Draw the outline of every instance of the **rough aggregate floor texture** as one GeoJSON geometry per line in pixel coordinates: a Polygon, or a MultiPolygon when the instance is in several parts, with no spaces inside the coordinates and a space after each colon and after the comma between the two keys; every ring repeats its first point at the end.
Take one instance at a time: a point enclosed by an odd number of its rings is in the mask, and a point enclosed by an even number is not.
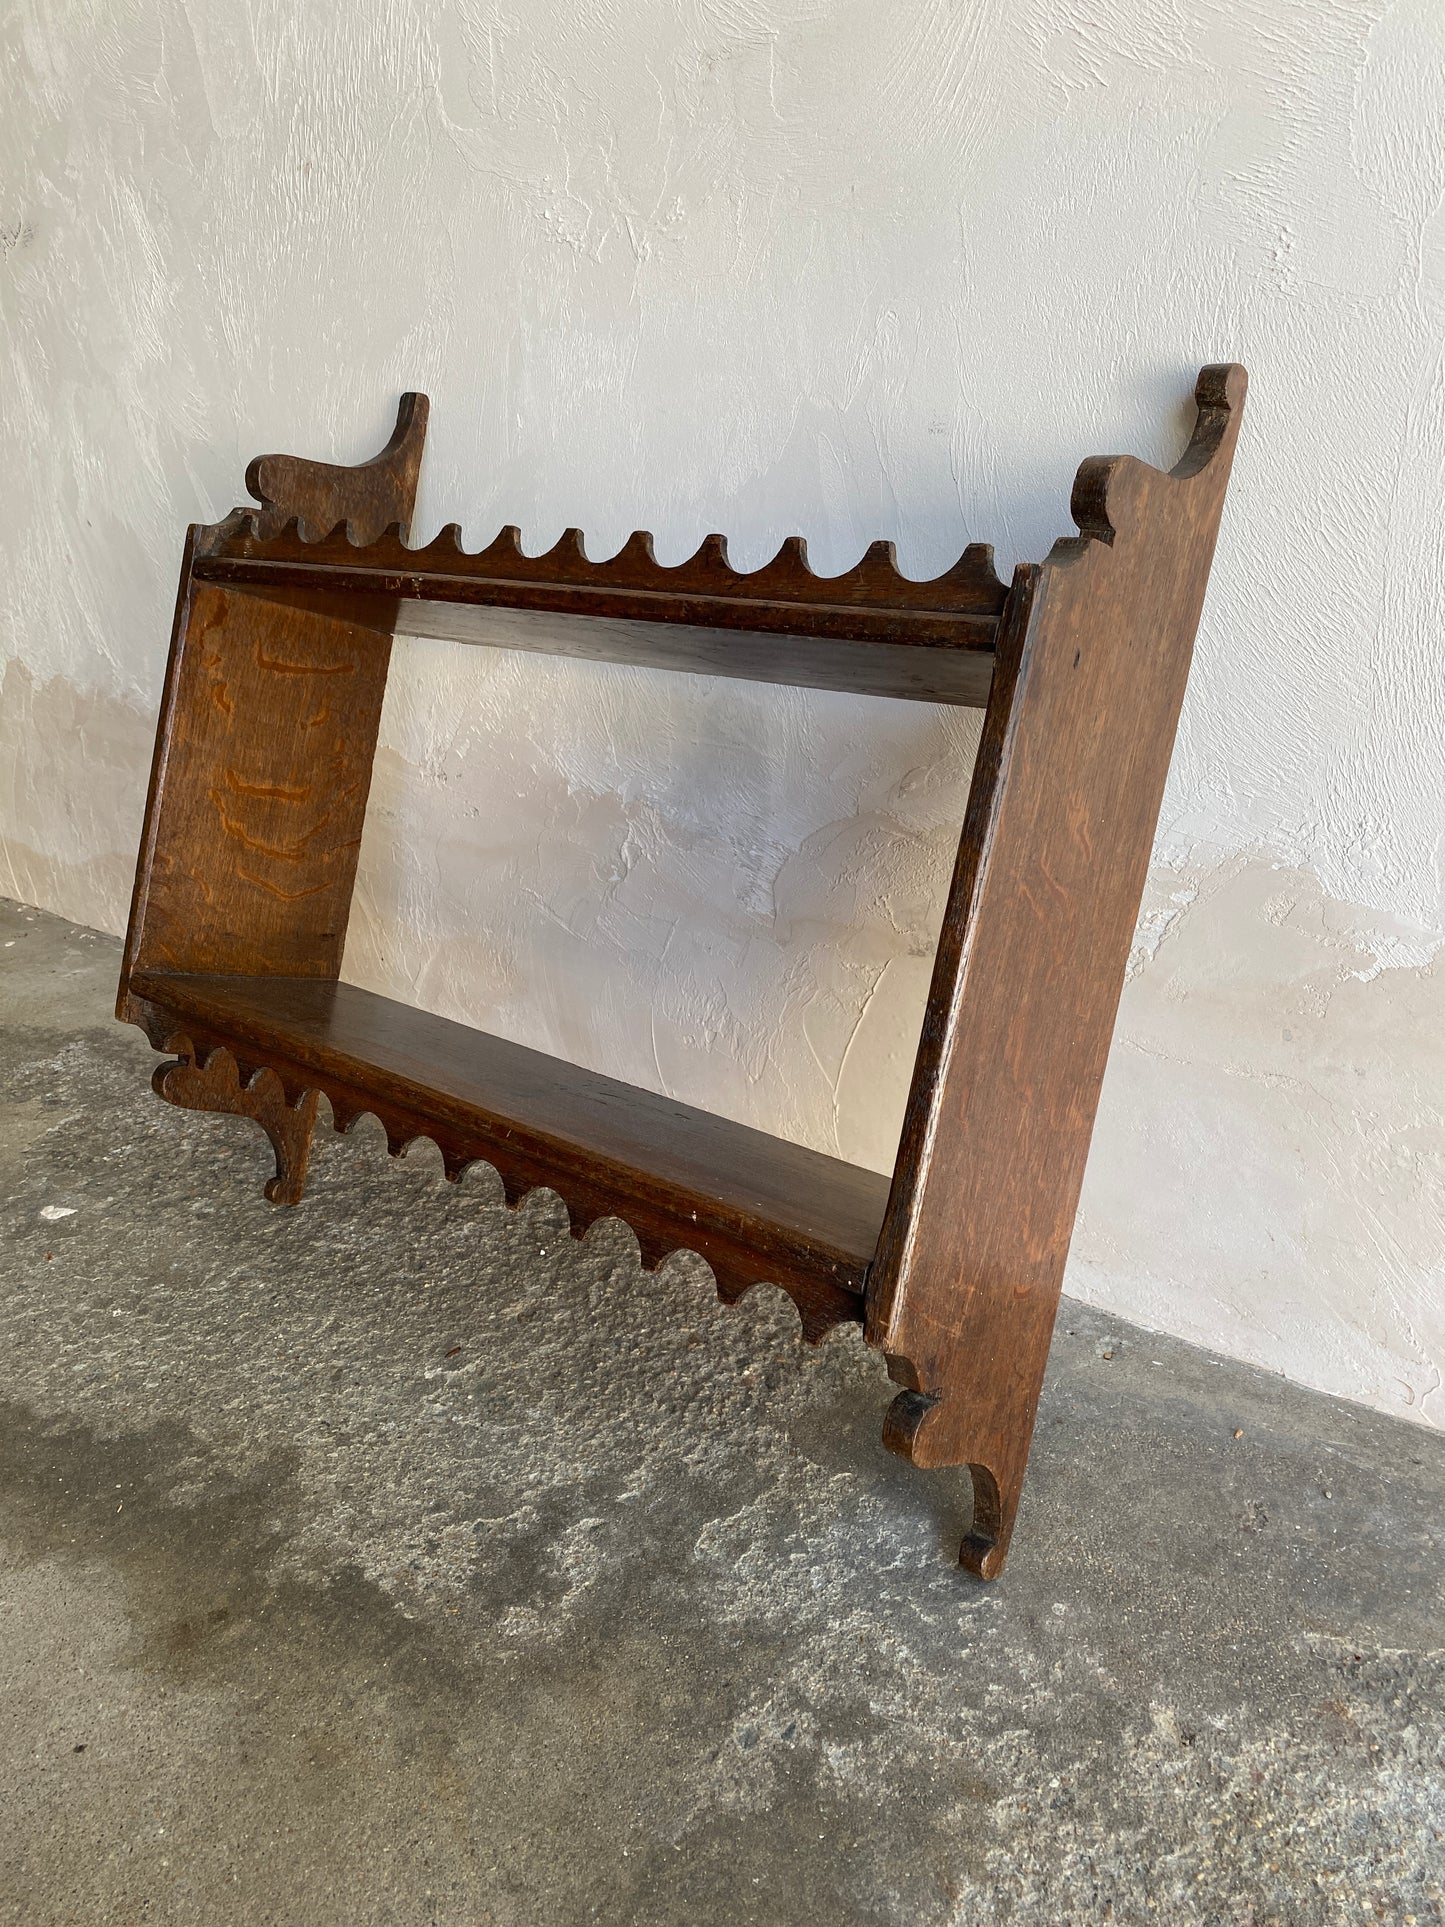
{"type": "Polygon", "coordinates": [[[568,1923],[1437,1922],[1445,1883],[1445,1451],[1439,1438],[1065,1304],[1014,1558],[1002,1583],[982,1588],[953,1563],[968,1501],[957,1475],[917,1475],[878,1444],[889,1383],[855,1332],[806,1350],[786,1300],[769,1289],[725,1310],[695,1258],[643,1277],[628,1233],[612,1221],[573,1243],[547,1193],[507,1213],[485,1168],[447,1188],[431,1148],[390,1162],[373,1127],[323,1141],[308,1200],[293,1212],[264,1203],[265,1145],[253,1125],[174,1111],[149,1093],[150,1049],[111,1020],[116,943],[12,905],[0,910],[0,1211],[0,1918],[7,1922],[568,1923]]]}

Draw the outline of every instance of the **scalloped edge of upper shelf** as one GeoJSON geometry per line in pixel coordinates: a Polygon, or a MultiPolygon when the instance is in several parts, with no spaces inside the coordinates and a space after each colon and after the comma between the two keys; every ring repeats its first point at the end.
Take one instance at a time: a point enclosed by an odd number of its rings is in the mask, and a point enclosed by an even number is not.
{"type": "Polygon", "coordinates": [[[477,553],[462,550],[458,525],[449,525],[424,547],[407,548],[398,522],[364,545],[354,541],[347,523],[313,539],[294,516],[272,534],[262,533],[260,515],[241,510],[211,531],[193,569],[197,578],[311,606],[397,633],[634,663],[693,673],[969,706],[987,703],[999,624],[1009,591],[995,573],[990,546],[972,544],[951,569],[927,582],[899,574],[892,543],[876,542],[852,568],[829,578],[812,573],[801,537],[788,540],[769,564],[749,573],[731,567],[722,536],[710,535],[690,559],[670,566],[657,562],[648,533],[636,532],[616,555],[597,563],[587,557],[580,531],[570,529],[547,552],[527,556],[513,526],[477,553]],[[499,626],[490,612],[502,609],[536,615],[611,619],[604,630],[588,623],[499,626]]]}
{"type": "Polygon", "coordinates": [[[729,561],[725,536],[709,533],[692,556],[671,565],[657,561],[651,532],[636,530],[615,554],[596,562],[587,556],[583,531],[569,527],[549,549],[534,555],[522,550],[520,528],[507,524],[487,546],[474,552],[463,549],[460,524],[448,523],[426,546],[408,547],[401,522],[394,522],[368,543],[356,540],[351,523],[343,521],[324,534],[313,533],[294,515],[274,532],[264,531],[265,512],[241,509],[222,528],[221,555],[280,561],[520,583],[553,582],[581,588],[627,590],[668,596],[697,595],[760,602],[978,617],[997,622],[1009,590],[995,570],[992,544],[971,543],[953,565],[937,577],[917,580],[900,573],[892,541],[874,541],[855,565],[833,576],[818,575],[809,565],[804,537],[788,537],[771,560],[751,572],[737,569],[729,561]]]}

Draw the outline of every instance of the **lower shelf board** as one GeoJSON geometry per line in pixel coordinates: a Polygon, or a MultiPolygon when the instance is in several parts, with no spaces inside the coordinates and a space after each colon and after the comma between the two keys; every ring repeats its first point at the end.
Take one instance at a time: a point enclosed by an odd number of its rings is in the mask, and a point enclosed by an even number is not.
{"type": "Polygon", "coordinates": [[[637,1234],[645,1264],[655,1264],[676,1248],[695,1250],[709,1261],[728,1300],[760,1281],[779,1285],[793,1296],[810,1339],[841,1321],[861,1319],[866,1275],[877,1244],[891,1182],[887,1177],[355,987],[311,978],[199,976],[137,970],[129,983],[153,1042],[202,1063],[222,1048],[236,1058],[243,1084],[262,1068],[275,1072],[292,1107],[313,1090],[326,1094],[339,1130],[369,1112],[381,1119],[393,1153],[423,1135],[437,1142],[451,1177],[475,1159],[496,1167],[512,1202],[538,1185],[560,1194],[579,1230],[598,1217],[621,1216],[637,1234]]]}

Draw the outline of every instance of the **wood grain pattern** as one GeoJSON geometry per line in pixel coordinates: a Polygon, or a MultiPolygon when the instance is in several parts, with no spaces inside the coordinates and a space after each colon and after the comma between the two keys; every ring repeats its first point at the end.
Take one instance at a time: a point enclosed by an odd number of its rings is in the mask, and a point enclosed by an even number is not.
{"type": "MultiPolygon", "coordinates": [[[[295,1108],[323,1090],[341,1130],[367,1112],[380,1117],[394,1153],[423,1135],[439,1144],[449,1176],[480,1158],[500,1171],[510,1203],[540,1184],[558,1191],[580,1231],[598,1217],[620,1215],[637,1233],[645,1264],[656,1264],[678,1247],[698,1251],[713,1266],[721,1296],[730,1302],[757,1282],[775,1282],[795,1298],[807,1337],[816,1340],[836,1322],[861,1319],[864,1281],[888,1195],[888,1179],[739,1124],[347,985],[308,979],[188,977],[139,970],[132,981],[153,1040],[183,1034],[210,1064],[232,1058],[272,1066],[286,1101],[295,1108]]],[[[173,1069],[163,1095],[185,1102],[201,1087],[173,1069]]],[[[237,1110],[234,1068],[216,1108],[237,1110]]]]}
{"type": "Polygon", "coordinates": [[[650,534],[637,532],[614,558],[594,563],[587,558],[580,530],[568,530],[551,550],[533,557],[522,552],[518,530],[510,526],[479,554],[465,553],[453,524],[423,548],[409,549],[395,528],[361,546],[342,529],[316,540],[292,526],[264,539],[248,523],[238,522],[220,547],[197,563],[197,577],[281,599],[332,597],[336,608],[372,606],[385,629],[472,643],[498,641],[495,609],[561,615],[574,619],[535,637],[523,622],[504,633],[507,646],[633,662],[688,672],[983,707],[987,701],[998,621],[1006,596],[987,545],[971,545],[949,572],[928,582],[900,575],[891,543],[875,543],[855,567],[836,577],[818,577],[810,569],[802,539],[791,538],[767,566],[748,574],[731,568],[722,536],[709,536],[692,559],[670,567],[655,561],[650,534]]]}
{"type": "Polygon", "coordinates": [[[149,814],[128,965],[224,972],[275,970],[294,975],[336,976],[340,966],[387,671],[390,640],[368,627],[313,612],[301,621],[294,612],[217,585],[194,584],[167,687],[162,727],[163,800],[149,814]]]}
{"type": "MultiPolygon", "coordinates": [[[[840,578],[814,577],[799,541],[752,575],[732,570],[719,536],[677,568],[661,568],[641,533],[610,561],[591,563],[575,530],[544,556],[526,557],[512,528],[477,556],[462,552],[454,527],[415,552],[405,546],[426,417],[424,397],[407,396],[388,450],[357,470],[266,456],[248,474],[265,507],[189,533],[118,1007],[181,1058],[155,1084],[172,1103],[248,1115],[269,1133],[278,1162],[268,1196],[298,1199],[321,1092],[341,1129],[374,1112],[395,1152],[420,1135],[435,1139],[451,1176],[478,1157],[500,1170],[509,1200],[550,1185],[581,1225],[615,1212],[632,1224],[648,1264],[682,1245],[708,1258],[726,1300],[767,1279],[793,1295],[808,1338],[859,1315],[903,1388],[889,1412],[886,1442],[921,1466],[970,1465],[976,1516],[961,1556],[980,1577],[995,1577],[1007,1556],[1099,1090],[1226,488],[1246,382],[1240,368],[1202,371],[1195,436],[1170,475],[1126,457],[1084,463],[1073,493],[1079,533],[1002,587],[981,544],[935,583],[907,582],[882,543],[840,578]],[[987,705],[982,737],[894,1174],[887,1179],[337,983],[392,634],[401,626],[485,640],[493,607],[540,614],[624,619],[571,625],[577,651],[725,675],[987,705]]],[[[551,631],[529,646],[569,647],[551,631]]]]}
{"type": "Polygon", "coordinates": [[[888,1353],[893,1374],[907,1387],[890,1410],[887,1443],[920,1466],[971,1465],[977,1516],[962,1557],[981,1576],[997,1574],[1007,1554],[1101,1084],[1226,489],[1246,384],[1242,368],[1212,367],[1199,376],[1197,429],[1183,461],[1168,475],[1129,457],[1084,463],[1072,504],[1082,536],[1058,544],[1044,565],[1019,570],[1002,630],[998,670],[939,949],[890,1204],[869,1289],[868,1339],[888,1353]]]}
{"type": "Polygon", "coordinates": [[[387,605],[372,599],[346,604],[323,594],[294,607],[198,580],[197,566],[272,520],[315,514],[329,531],[339,519],[364,533],[410,522],[429,409],[424,395],[402,397],[393,437],[379,456],[352,469],[268,455],[250,464],[247,483],[271,507],[259,514],[238,509],[215,525],[187,531],[117,1002],[117,1016],[132,1021],[129,980],[136,967],[337,976],[341,962],[390,653],[387,605]]]}

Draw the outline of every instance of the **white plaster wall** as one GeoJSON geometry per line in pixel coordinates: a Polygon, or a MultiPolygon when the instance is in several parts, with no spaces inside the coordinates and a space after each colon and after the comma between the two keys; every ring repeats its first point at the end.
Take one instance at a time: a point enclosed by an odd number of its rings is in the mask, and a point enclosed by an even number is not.
{"type": "MultiPolygon", "coordinates": [[[[248,455],[272,448],[356,460],[380,445],[403,386],[434,397],[417,537],[456,517],[476,544],[513,519],[536,548],[577,522],[599,556],[644,524],[672,560],[716,527],[749,564],[800,528],[826,570],[888,535],[913,573],[936,573],[970,537],[995,540],[1004,567],[1066,531],[1069,478],[1084,453],[1175,454],[1197,363],[1241,358],[1255,384],[1077,1233],[1070,1287],[1100,1304],[1419,1421],[1445,1421],[1445,963],[1445,11],[1436,0],[909,0],[528,0],[4,0],[0,7],[0,598],[6,666],[0,710],[0,888],[111,930],[123,925],[183,524],[231,506],[248,455]]],[[[347,969],[352,977],[867,1163],[889,1163],[978,722],[966,714],[436,644],[407,650],[394,672],[347,969]]]]}

